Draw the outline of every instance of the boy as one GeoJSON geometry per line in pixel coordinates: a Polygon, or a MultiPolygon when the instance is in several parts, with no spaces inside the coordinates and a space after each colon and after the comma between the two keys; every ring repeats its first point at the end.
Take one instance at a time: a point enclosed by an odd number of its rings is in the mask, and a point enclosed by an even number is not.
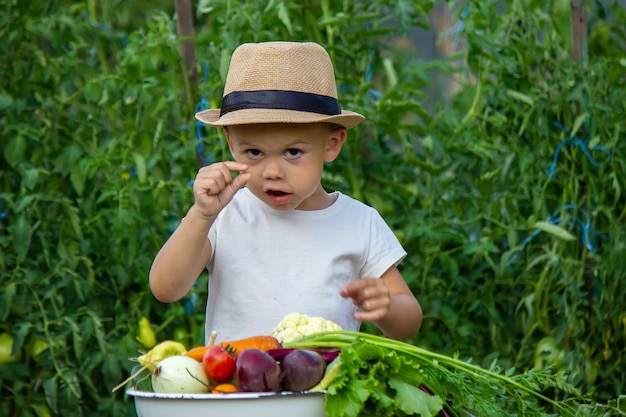
{"type": "Polygon", "coordinates": [[[193,184],[195,201],[184,219],[157,255],[150,272],[150,286],[155,297],[163,302],[174,302],[184,297],[205,267],[209,270],[209,291],[206,313],[206,337],[214,330],[222,341],[270,333],[283,317],[292,312],[323,317],[337,323],[345,330],[358,330],[362,321],[374,322],[389,338],[405,339],[417,334],[423,316],[420,306],[396,267],[406,254],[390,229],[374,209],[338,192],[326,193],[321,184],[323,166],[337,157],[346,138],[347,130],[364,120],[362,115],[341,109],[338,102],[333,67],[327,52],[320,45],[309,42],[266,42],[240,45],[233,53],[226,82],[221,108],[198,112],[195,118],[208,125],[223,128],[234,160],[216,163],[200,169],[193,184]]]}

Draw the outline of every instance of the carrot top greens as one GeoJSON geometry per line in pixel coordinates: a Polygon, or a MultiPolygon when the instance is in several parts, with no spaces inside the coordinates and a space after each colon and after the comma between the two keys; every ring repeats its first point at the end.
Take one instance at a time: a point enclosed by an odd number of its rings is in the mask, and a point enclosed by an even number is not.
{"type": "Polygon", "coordinates": [[[345,331],[320,332],[287,344],[286,347],[341,347],[339,371],[328,387],[326,395],[326,413],[329,417],[408,416],[434,417],[438,415],[451,416],[483,416],[504,415],[545,416],[551,415],[574,416],[587,401],[576,389],[548,370],[517,373],[515,369],[502,369],[494,361],[488,370],[455,357],[450,357],[399,341],[364,333],[345,331]],[[542,393],[548,391],[560,393],[563,399],[558,402],[542,393]]]}

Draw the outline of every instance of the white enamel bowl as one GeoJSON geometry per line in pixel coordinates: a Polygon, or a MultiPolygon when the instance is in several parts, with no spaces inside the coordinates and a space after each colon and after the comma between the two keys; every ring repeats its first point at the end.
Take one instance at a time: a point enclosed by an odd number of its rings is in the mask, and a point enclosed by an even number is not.
{"type": "Polygon", "coordinates": [[[205,394],[162,394],[136,390],[132,388],[125,392],[134,398],[135,406],[138,417],[326,417],[324,410],[325,401],[323,392],[307,392],[253,393],[205,394]]]}

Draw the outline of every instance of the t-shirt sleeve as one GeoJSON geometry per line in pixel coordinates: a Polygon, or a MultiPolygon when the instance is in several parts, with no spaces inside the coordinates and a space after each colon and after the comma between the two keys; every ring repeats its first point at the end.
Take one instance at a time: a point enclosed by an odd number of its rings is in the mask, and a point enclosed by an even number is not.
{"type": "Polygon", "coordinates": [[[391,229],[376,210],[372,208],[370,219],[370,228],[369,251],[368,255],[361,272],[361,278],[380,278],[391,266],[396,266],[405,258],[407,254],[391,229]]]}

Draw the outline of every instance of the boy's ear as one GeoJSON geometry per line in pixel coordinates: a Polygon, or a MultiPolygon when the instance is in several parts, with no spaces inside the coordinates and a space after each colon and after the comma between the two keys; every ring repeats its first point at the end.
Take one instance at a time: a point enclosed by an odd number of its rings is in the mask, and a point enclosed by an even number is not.
{"type": "Polygon", "coordinates": [[[231,155],[231,156],[235,157],[234,156],[231,139],[230,137],[230,133],[227,126],[223,127],[223,128],[227,141],[231,155]]]}
{"type": "Polygon", "coordinates": [[[335,160],[339,154],[347,136],[347,129],[342,126],[334,128],[330,131],[326,144],[325,155],[325,162],[331,162],[335,160]]]}

